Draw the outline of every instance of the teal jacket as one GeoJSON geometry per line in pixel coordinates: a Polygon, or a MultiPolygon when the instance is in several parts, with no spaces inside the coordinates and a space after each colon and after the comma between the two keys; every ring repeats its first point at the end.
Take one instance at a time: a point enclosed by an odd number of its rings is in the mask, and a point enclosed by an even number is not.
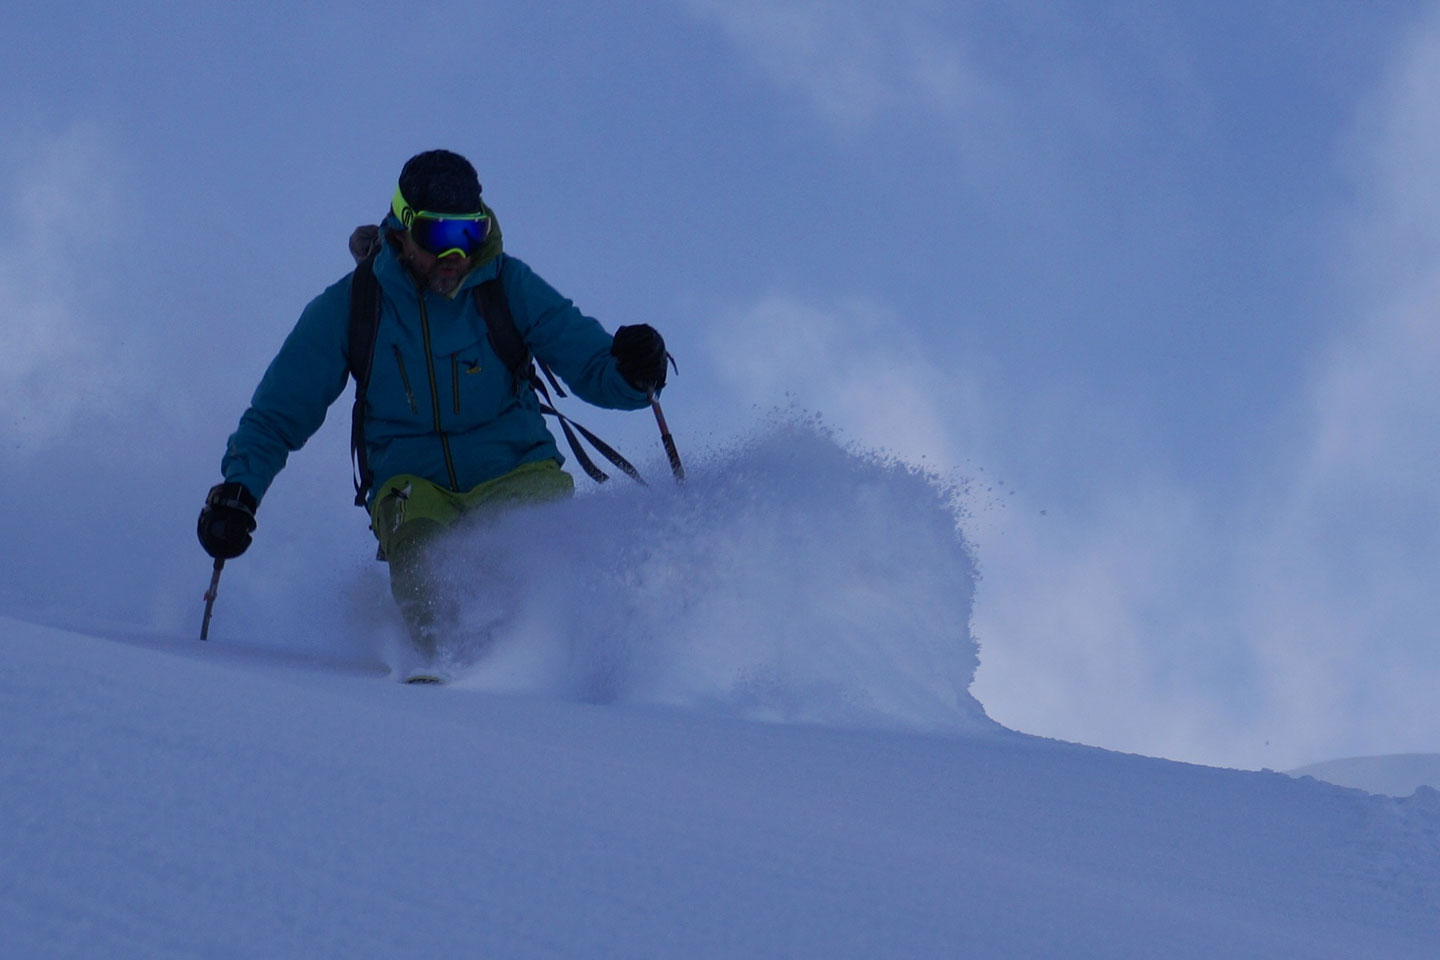
{"type": "MultiPolygon", "coordinates": [[[[365,412],[366,448],[376,485],[400,474],[413,474],[460,493],[530,462],[562,458],[543,420],[533,390],[514,391],[509,373],[488,343],[483,322],[474,305],[473,288],[499,273],[517,328],[536,357],[548,364],[576,395],[593,404],[614,409],[639,409],[649,398],[623,381],[609,352],[613,337],[519,260],[498,251],[470,272],[452,298],[421,288],[387,241],[373,263],[380,284],[382,305],[365,412]]],[[[241,482],[260,500],[289,457],[319,429],[331,404],[345,392],[349,376],[348,347],[350,278],[348,274],[310,302],[263,377],[228,444],[221,468],[226,482],[241,482]]]]}

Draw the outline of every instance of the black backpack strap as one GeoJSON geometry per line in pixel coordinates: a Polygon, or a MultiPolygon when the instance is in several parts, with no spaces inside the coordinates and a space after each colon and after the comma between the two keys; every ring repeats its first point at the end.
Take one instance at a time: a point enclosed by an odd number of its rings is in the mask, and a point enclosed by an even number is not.
{"type": "Polygon", "coordinates": [[[375,481],[368,463],[364,430],[366,393],[370,379],[381,310],[381,289],[373,270],[378,247],[377,243],[358,264],[351,278],[348,359],[356,387],[352,410],[351,447],[353,478],[356,492],[355,505],[365,507],[367,493],[375,481]]]}
{"type": "Polygon", "coordinates": [[[586,428],[562,414],[555,408],[544,383],[536,372],[537,365],[561,398],[566,396],[554,375],[544,363],[536,360],[516,326],[502,283],[503,256],[496,277],[477,286],[474,295],[476,307],[485,324],[490,345],[510,373],[514,390],[517,396],[528,386],[544,400],[540,404],[540,412],[556,417],[577,461],[588,476],[597,483],[605,483],[610,478],[593,461],[581,445],[576,435],[577,431],[589,441],[601,455],[623,472],[643,485],[644,481],[637,470],[624,457],[586,428]]]}
{"type": "Polygon", "coordinates": [[[485,324],[488,342],[510,374],[515,395],[519,395],[534,376],[533,356],[514,322],[498,270],[496,277],[479,284],[474,291],[475,305],[485,324]]]}

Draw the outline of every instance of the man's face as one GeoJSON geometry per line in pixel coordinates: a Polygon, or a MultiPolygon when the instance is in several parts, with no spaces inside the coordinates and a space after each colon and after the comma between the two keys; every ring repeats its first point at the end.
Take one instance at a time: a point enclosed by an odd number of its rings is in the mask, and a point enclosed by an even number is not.
{"type": "Polygon", "coordinates": [[[416,244],[408,231],[398,233],[404,259],[412,272],[429,290],[445,296],[451,296],[474,265],[474,260],[452,253],[442,258],[438,258],[416,244]]]}

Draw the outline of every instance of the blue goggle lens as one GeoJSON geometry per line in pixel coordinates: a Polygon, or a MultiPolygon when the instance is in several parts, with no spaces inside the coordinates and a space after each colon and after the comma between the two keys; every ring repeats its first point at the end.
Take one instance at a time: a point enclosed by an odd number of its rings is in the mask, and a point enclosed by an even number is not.
{"type": "Polygon", "coordinates": [[[468,258],[479,251],[489,233],[491,220],[488,216],[480,219],[452,219],[417,216],[411,221],[410,228],[411,236],[421,248],[437,256],[457,249],[468,258]]]}

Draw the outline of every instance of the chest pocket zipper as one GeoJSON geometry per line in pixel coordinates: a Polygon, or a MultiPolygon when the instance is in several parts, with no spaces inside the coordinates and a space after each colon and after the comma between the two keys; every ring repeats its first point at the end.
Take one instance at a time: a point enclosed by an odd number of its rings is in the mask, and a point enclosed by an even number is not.
{"type": "Polygon", "coordinates": [[[398,344],[392,346],[399,370],[403,386],[412,414],[418,414],[418,408],[398,344]]]}

